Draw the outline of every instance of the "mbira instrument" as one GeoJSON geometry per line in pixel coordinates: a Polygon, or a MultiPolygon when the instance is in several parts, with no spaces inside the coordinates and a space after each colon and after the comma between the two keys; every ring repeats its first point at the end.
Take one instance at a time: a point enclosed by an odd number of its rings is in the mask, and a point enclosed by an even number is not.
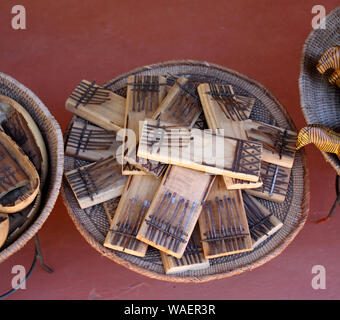
{"type": "Polygon", "coordinates": [[[253,249],[245,211],[242,196],[241,190],[226,190],[224,181],[220,175],[215,180],[211,189],[203,206],[202,212],[199,218],[199,225],[203,249],[205,257],[209,259],[227,255],[250,251],[253,249]]]}
{"type": "Polygon", "coordinates": [[[232,85],[225,85],[209,83],[203,83],[198,86],[198,91],[205,115],[209,128],[223,128],[229,124],[229,121],[240,121],[248,119],[255,102],[255,98],[235,94],[232,85]]]}
{"type": "Polygon", "coordinates": [[[179,259],[160,251],[161,257],[166,274],[172,274],[181,272],[198,270],[203,269],[209,267],[209,260],[204,257],[199,231],[196,224],[196,226],[190,238],[182,257],[179,259]]]}
{"type": "Polygon", "coordinates": [[[38,174],[34,166],[29,159],[11,138],[1,131],[0,132],[0,208],[0,212],[5,213],[13,213],[22,210],[32,203],[39,191],[40,179],[38,174]]]}
{"type": "Polygon", "coordinates": [[[114,214],[111,224],[104,243],[104,246],[138,256],[145,256],[148,245],[135,238],[145,216],[147,211],[160,183],[160,180],[150,175],[150,176],[131,175],[128,179],[117,207],[114,214]]]}
{"type": "Polygon", "coordinates": [[[195,129],[190,129],[154,120],[145,120],[138,150],[139,157],[153,160],[206,172],[213,174],[257,182],[259,178],[262,149],[262,144],[257,142],[249,141],[231,137],[226,137],[217,130],[211,130],[211,131],[195,129]]]}
{"type": "Polygon", "coordinates": [[[157,248],[162,251],[177,258],[181,258],[184,252],[197,221],[202,208],[202,203],[205,199],[215,177],[201,172],[175,166],[169,166],[153,199],[137,235],[137,239],[157,248]]]}
{"type": "Polygon", "coordinates": [[[45,142],[37,125],[25,108],[14,100],[4,95],[0,95],[0,124],[3,130],[23,151],[28,157],[36,169],[40,179],[40,189],[43,188],[47,175],[48,169],[48,157],[45,142]]]}
{"type": "Polygon", "coordinates": [[[69,130],[65,144],[65,154],[77,158],[88,161],[97,161],[105,159],[111,156],[116,156],[116,152],[121,143],[117,138],[115,131],[109,131],[97,126],[93,125],[89,121],[78,118],[73,121],[71,128],[69,130]]]}
{"type": "Polygon", "coordinates": [[[197,91],[198,83],[189,80],[183,77],[179,77],[173,85],[164,99],[152,116],[152,119],[163,121],[174,124],[179,124],[191,128],[196,122],[202,112],[202,109],[197,91]]]}
{"type": "Polygon", "coordinates": [[[145,174],[145,172],[131,165],[134,163],[138,163],[138,159],[136,159],[135,148],[138,143],[140,134],[140,122],[147,118],[151,118],[153,114],[165,96],[167,91],[167,83],[166,78],[159,76],[152,76],[147,75],[143,76],[132,76],[128,77],[127,89],[127,93],[124,123],[125,135],[123,141],[123,149],[124,151],[122,155],[123,174],[129,175],[130,174],[145,174]],[[128,159],[127,163],[124,162],[128,159]]]}
{"type": "Polygon", "coordinates": [[[128,177],[121,175],[121,165],[112,157],[95,162],[85,166],[74,169],[65,173],[65,176],[79,204],[80,208],[84,209],[94,205],[111,199],[120,196],[128,177]]]}
{"type": "MultiPolygon", "coordinates": [[[[177,79],[176,78],[174,83],[169,90],[167,94],[150,118],[160,121],[165,121],[174,125],[183,126],[189,128],[193,127],[202,112],[202,109],[197,91],[197,87],[198,83],[194,82],[182,77],[181,77],[177,79]]],[[[130,163],[135,165],[138,168],[159,178],[165,171],[167,167],[166,164],[148,159],[138,158],[140,157],[134,158],[136,152],[134,149],[133,157],[126,156],[126,160],[130,163]]]]}
{"type": "Polygon", "coordinates": [[[253,197],[248,194],[248,191],[243,191],[243,198],[246,215],[252,240],[252,246],[255,247],[257,246],[269,237],[275,233],[282,227],[283,223],[276,217],[263,205],[257,200],[253,197]]]}
{"type": "Polygon", "coordinates": [[[202,103],[203,109],[210,129],[223,129],[224,134],[227,136],[261,143],[263,146],[262,160],[290,168],[292,167],[294,161],[295,151],[295,146],[297,138],[297,133],[292,131],[249,119],[247,117],[250,113],[244,113],[243,119],[232,119],[223,112],[221,105],[216,103],[216,101],[211,97],[209,84],[201,84],[198,89],[202,103]]]}
{"type": "Polygon", "coordinates": [[[65,106],[67,110],[92,123],[107,130],[119,131],[124,125],[125,103],[125,98],[95,84],[95,81],[91,82],[83,79],[80,84],[76,87],[66,101],[65,106]]]}
{"type": "Polygon", "coordinates": [[[330,69],[334,71],[333,72],[328,78],[328,79],[331,84],[336,84],[339,88],[340,86],[340,46],[336,45],[327,49],[321,57],[316,67],[318,71],[322,74],[323,74],[330,69]]]}
{"type": "Polygon", "coordinates": [[[248,193],[260,198],[280,203],[284,202],[287,192],[292,168],[287,168],[277,165],[263,161],[261,163],[261,171],[260,175],[261,177],[262,185],[258,188],[247,189],[248,193]]]}
{"type": "MultiPolygon", "coordinates": [[[[249,108],[243,107],[235,108],[243,117],[232,117],[224,110],[226,106],[217,102],[211,93],[213,91],[210,84],[204,83],[197,88],[202,102],[202,106],[210,129],[223,129],[223,134],[226,136],[243,139],[247,141],[257,142],[262,144],[262,150],[261,161],[274,164],[279,167],[288,168],[287,170],[284,169],[278,170],[282,179],[281,172],[286,171],[289,173],[294,161],[296,149],[295,146],[297,138],[296,132],[271,125],[248,119],[250,112],[246,113],[241,110],[249,110],[249,108]]],[[[279,192],[277,201],[282,203],[282,194],[285,196],[287,190],[281,190],[280,183],[276,184],[277,189],[275,191],[271,188],[275,183],[276,176],[273,174],[274,181],[273,185],[272,181],[268,192],[269,176],[271,176],[270,171],[265,174],[262,169],[263,176],[256,182],[251,182],[236,178],[230,182],[230,179],[225,177],[225,182],[228,189],[247,189],[251,190],[255,189],[259,190],[263,188],[258,195],[265,198],[276,199],[275,195],[276,191],[279,192]],[[265,180],[265,186],[263,185],[265,180]]],[[[233,89],[229,86],[229,94],[233,89]]]]}

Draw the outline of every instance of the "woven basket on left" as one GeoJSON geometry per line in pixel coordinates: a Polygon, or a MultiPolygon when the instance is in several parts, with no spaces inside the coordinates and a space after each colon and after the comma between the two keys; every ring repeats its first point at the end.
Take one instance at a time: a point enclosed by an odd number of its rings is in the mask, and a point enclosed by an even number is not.
{"type": "Polygon", "coordinates": [[[4,73],[0,73],[0,94],[10,97],[26,109],[37,125],[41,133],[45,143],[48,155],[49,167],[47,178],[44,189],[42,193],[42,199],[39,211],[35,218],[24,232],[12,243],[0,250],[0,263],[8,258],[23,247],[39,230],[47,219],[53,208],[60,190],[63,171],[63,160],[64,156],[63,149],[63,139],[61,130],[59,125],[51,114],[48,109],[36,95],[22,84],[4,73]]]}

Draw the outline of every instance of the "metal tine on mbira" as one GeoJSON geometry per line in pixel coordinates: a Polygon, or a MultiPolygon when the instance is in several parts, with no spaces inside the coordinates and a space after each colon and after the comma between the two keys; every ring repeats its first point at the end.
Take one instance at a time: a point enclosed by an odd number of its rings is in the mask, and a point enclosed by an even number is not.
{"type": "Polygon", "coordinates": [[[166,121],[169,123],[176,124],[181,126],[192,127],[202,112],[202,109],[197,91],[197,87],[198,83],[183,77],[179,77],[173,84],[169,91],[167,96],[163,100],[159,107],[154,113],[152,117],[154,119],[162,121],[166,121]]]}
{"type": "Polygon", "coordinates": [[[176,252],[181,242],[186,242],[183,238],[188,236],[186,230],[196,205],[194,201],[192,204],[188,214],[187,213],[190,205],[190,201],[185,199],[181,196],[177,197],[177,192],[171,193],[170,191],[166,191],[155,213],[152,215],[150,220],[146,220],[148,227],[145,237],[156,244],[173,251],[176,252]]]}
{"type": "Polygon", "coordinates": [[[81,104],[85,105],[89,103],[93,104],[97,104],[99,105],[104,103],[105,102],[110,100],[109,92],[105,89],[100,88],[97,86],[95,86],[96,81],[91,82],[93,83],[87,84],[86,82],[82,81],[75,89],[70,96],[70,98],[76,101],[75,109],[76,108],[81,104]]]}
{"type": "Polygon", "coordinates": [[[67,135],[67,139],[65,145],[65,154],[74,157],[89,161],[97,161],[108,157],[115,154],[119,144],[116,136],[116,132],[103,129],[90,123],[89,121],[78,118],[74,120],[74,121],[67,135]]]}
{"type": "Polygon", "coordinates": [[[128,142],[124,138],[122,149],[126,151],[123,156],[123,174],[130,175],[135,175],[140,174],[144,175],[148,173],[149,168],[153,175],[161,174],[163,170],[157,170],[154,165],[150,164],[150,161],[142,161],[135,155],[136,146],[139,142],[139,130],[140,122],[145,120],[147,118],[151,118],[166,94],[167,90],[167,85],[166,80],[163,76],[149,75],[133,75],[128,77],[127,88],[127,95],[125,112],[124,127],[126,129],[132,130],[135,134],[136,140],[136,144],[132,146],[127,146],[128,142]]]}
{"type": "Polygon", "coordinates": [[[209,84],[210,92],[206,92],[213,97],[224,113],[227,118],[233,121],[239,121],[247,119],[250,116],[246,112],[249,107],[249,101],[244,102],[237,100],[237,97],[233,90],[232,86],[228,85],[215,85],[217,84],[209,84]]]}
{"type": "Polygon", "coordinates": [[[191,271],[203,269],[209,267],[209,260],[204,257],[202,246],[200,240],[199,230],[196,227],[189,240],[185,250],[181,258],[176,258],[161,251],[161,255],[164,267],[166,274],[171,274],[183,272],[191,270],[191,271]]]}
{"type": "Polygon", "coordinates": [[[158,97],[159,89],[160,85],[164,85],[159,82],[159,76],[151,76],[148,75],[144,76],[134,76],[133,81],[127,84],[132,86],[133,97],[132,110],[134,112],[138,112],[145,111],[152,112],[154,107],[154,102],[158,97]],[[149,100],[148,102],[145,100],[149,100]]]}
{"type": "MultiPolygon", "coordinates": [[[[182,224],[185,217],[186,209],[185,210],[183,213],[179,222],[175,229],[176,230],[178,230],[179,231],[172,235],[172,236],[174,239],[174,246],[172,250],[172,251],[177,252],[179,246],[181,242],[185,242],[185,240],[181,237],[186,237],[188,236],[187,232],[187,228],[189,223],[191,220],[192,216],[197,204],[195,203],[197,202],[192,202],[190,211],[187,217],[183,226],[182,228],[182,224]]],[[[167,249],[171,249],[170,245],[167,249]]]]}
{"type": "Polygon", "coordinates": [[[117,250],[118,249],[121,251],[127,251],[127,253],[137,252],[138,248],[141,243],[136,237],[139,228],[147,210],[150,204],[147,200],[139,201],[138,195],[129,200],[123,219],[116,224],[116,228],[109,229],[109,233],[113,234],[111,240],[110,244],[117,250]]]}
{"type": "Polygon", "coordinates": [[[215,176],[206,174],[198,171],[176,166],[169,166],[159,186],[137,236],[138,239],[168,254],[177,258],[181,258],[194,229],[200,214],[202,207],[201,203],[206,197],[215,179],[215,176]]]}
{"type": "Polygon", "coordinates": [[[287,129],[283,130],[265,125],[261,125],[256,128],[250,128],[248,135],[248,139],[252,141],[257,141],[256,137],[251,137],[251,134],[255,134],[263,137],[272,142],[262,141],[264,148],[270,151],[275,152],[279,154],[279,157],[281,160],[283,155],[294,157],[295,151],[296,151],[295,146],[297,137],[291,133],[289,133],[287,129]]]}
{"type": "Polygon", "coordinates": [[[120,165],[115,160],[113,156],[93,163],[70,171],[65,173],[65,176],[69,183],[81,208],[83,209],[96,204],[101,203],[114,198],[120,196],[126,182],[127,178],[121,175],[120,165]]]}
{"type": "Polygon", "coordinates": [[[137,256],[144,257],[146,253],[148,246],[147,244],[143,243],[138,239],[136,237],[141,226],[149,209],[150,204],[161,181],[152,176],[145,176],[131,175],[128,178],[123,190],[113,217],[110,224],[110,230],[107,234],[104,242],[104,246],[115,250],[122,251],[129,254],[137,256]],[[123,238],[119,241],[119,235],[115,236],[114,232],[122,233],[123,238]]]}
{"type": "Polygon", "coordinates": [[[208,195],[208,199],[204,202],[202,213],[199,219],[199,223],[201,234],[204,253],[205,257],[209,259],[241,252],[252,250],[251,244],[251,240],[245,215],[242,198],[239,194],[239,191],[225,191],[224,188],[223,178],[219,178],[213,187],[210,195],[208,195]]]}
{"type": "Polygon", "coordinates": [[[289,184],[291,172],[291,168],[287,168],[274,164],[263,161],[261,163],[261,171],[260,173],[263,184],[260,188],[253,189],[249,189],[249,194],[253,195],[257,197],[261,198],[275,202],[280,203],[284,202],[287,194],[289,184]]]}
{"type": "MultiPolygon", "coordinates": [[[[152,241],[155,236],[159,222],[159,220],[158,216],[161,211],[164,207],[169,207],[171,204],[171,200],[170,202],[171,197],[171,193],[168,191],[166,191],[159,205],[154,214],[150,217],[152,219],[148,220],[145,221],[148,225],[148,226],[145,237],[151,240],[152,241]]],[[[164,215],[164,210],[163,213],[164,215]]]]}
{"type": "Polygon", "coordinates": [[[87,120],[96,125],[107,130],[117,131],[123,128],[126,99],[110,90],[97,85],[96,81],[90,82],[83,79],[80,84],[75,88],[66,101],[65,106],[67,110],[86,120],[87,120]]]}
{"type": "Polygon", "coordinates": [[[276,217],[265,207],[257,200],[246,192],[243,192],[244,205],[248,222],[250,232],[254,247],[263,241],[282,227],[282,222],[276,217]]]}

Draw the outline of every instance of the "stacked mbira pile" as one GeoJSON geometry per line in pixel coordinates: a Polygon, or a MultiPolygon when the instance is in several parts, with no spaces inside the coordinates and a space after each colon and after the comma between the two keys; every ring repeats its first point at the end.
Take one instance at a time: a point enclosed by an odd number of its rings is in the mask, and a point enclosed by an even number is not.
{"type": "Polygon", "coordinates": [[[82,81],[66,101],[66,109],[77,115],[68,131],[65,148],[66,155],[89,161],[90,164],[65,173],[66,178],[82,210],[102,202],[111,224],[104,243],[106,247],[141,257],[145,256],[148,246],[156,247],[160,252],[166,274],[209,267],[209,259],[253,250],[257,245],[275,233],[283,224],[257,198],[283,203],[285,199],[295,154],[297,133],[281,128],[249,119],[256,98],[236,94],[230,85],[202,82],[183,77],[142,75],[129,77],[127,83],[126,98],[88,81],[82,81]]]}

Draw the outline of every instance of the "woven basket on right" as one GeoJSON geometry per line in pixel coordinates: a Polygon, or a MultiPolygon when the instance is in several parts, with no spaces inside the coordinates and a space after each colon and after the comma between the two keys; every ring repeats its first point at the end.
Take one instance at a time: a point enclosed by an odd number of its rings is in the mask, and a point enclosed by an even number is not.
{"type": "MultiPolygon", "coordinates": [[[[340,45],[340,6],[331,12],[326,17],[326,24],[324,29],[316,29],[311,32],[306,41],[303,50],[299,83],[302,110],[307,123],[310,124],[320,124],[335,130],[340,128],[340,88],[329,83],[327,75],[320,74],[316,69],[318,61],[324,52],[330,47],[336,45],[340,45]]],[[[321,152],[326,160],[335,170],[338,175],[340,175],[340,161],[335,154],[321,152]]]]}

